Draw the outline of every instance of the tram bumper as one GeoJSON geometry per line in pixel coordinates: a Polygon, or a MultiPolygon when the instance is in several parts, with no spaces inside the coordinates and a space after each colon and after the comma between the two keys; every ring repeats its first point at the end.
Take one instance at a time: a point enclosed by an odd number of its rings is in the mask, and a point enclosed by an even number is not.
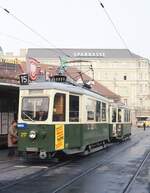
{"type": "Polygon", "coordinates": [[[40,150],[39,148],[35,147],[27,147],[26,150],[26,154],[31,155],[32,154],[33,155],[34,154],[35,155],[41,159],[46,159],[48,156],[47,152],[44,150],[40,150]]]}
{"type": "Polygon", "coordinates": [[[39,151],[37,147],[27,147],[26,150],[26,152],[38,152],[39,151]]]}

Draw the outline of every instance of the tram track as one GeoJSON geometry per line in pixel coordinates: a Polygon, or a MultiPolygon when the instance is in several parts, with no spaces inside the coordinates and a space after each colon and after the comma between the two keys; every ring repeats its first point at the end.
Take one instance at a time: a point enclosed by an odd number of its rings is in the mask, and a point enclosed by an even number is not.
{"type": "Polygon", "coordinates": [[[18,159],[17,161],[12,163],[13,162],[8,162],[0,163],[0,169],[1,171],[9,168],[13,168],[16,164],[20,164],[20,161],[18,159]],[[7,165],[8,163],[9,165],[7,165]],[[9,163],[10,163],[11,164],[9,164],[9,163]],[[3,165],[2,166],[2,164],[3,164],[3,165]]]}
{"type": "MultiPolygon", "coordinates": [[[[50,171],[48,170],[56,169],[56,168],[64,166],[70,163],[73,160],[67,160],[67,161],[55,164],[49,166],[49,168],[40,169],[38,172],[35,172],[31,174],[25,176],[17,180],[7,183],[8,184],[0,182],[0,192],[5,191],[6,189],[10,191],[10,188],[20,183],[24,182],[28,180],[33,180],[34,178],[34,180],[38,178],[44,174],[48,172],[50,171]]],[[[29,166],[28,168],[30,168],[29,166]]]]}
{"type": "MultiPolygon", "coordinates": [[[[34,166],[30,165],[32,166],[25,164],[19,164],[21,163],[18,164],[16,163],[14,164],[0,168],[1,172],[3,172],[3,174],[9,172],[17,171],[20,170],[32,168],[36,168],[36,164],[35,166],[33,165],[34,166]]],[[[47,168],[51,166],[49,165],[47,166],[44,167],[47,168]]],[[[37,167],[38,169],[38,166],[37,167]]],[[[40,166],[39,167],[40,169],[40,166]]],[[[42,166],[41,167],[42,169],[42,166]]]]}
{"type": "MultiPolygon", "coordinates": [[[[109,163],[112,159],[121,153],[123,152],[121,151],[125,151],[129,148],[136,145],[138,142],[139,144],[139,140],[129,146],[124,148],[125,149],[121,150],[115,154],[110,157],[109,158],[109,159],[101,161],[101,162],[90,168],[89,168],[85,171],[84,171],[79,175],[73,178],[67,182],[63,185],[58,187],[50,193],[58,193],[64,190],[77,181],[83,177],[91,173],[97,169],[98,168],[104,166],[109,163]]],[[[129,185],[132,184],[136,177],[139,173],[141,169],[146,161],[150,154],[150,151],[145,158],[142,162],[142,163],[139,168],[135,175],[135,177],[132,177],[134,178],[130,180],[133,182],[129,182],[127,186],[131,186],[129,185]]],[[[128,190],[127,192],[128,188],[127,190],[122,192],[123,193],[128,193],[128,190]]],[[[39,191],[35,193],[40,193],[39,191]]]]}
{"type": "MultiPolygon", "coordinates": [[[[102,167],[108,164],[109,164],[110,161],[115,157],[121,153],[123,152],[121,151],[125,151],[129,148],[137,144],[140,141],[134,142],[136,143],[129,145],[131,146],[126,147],[115,154],[114,154],[106,160],[102,160],[99,164],[98,162],[95,166],[89,168],[85,171],[84,171],[79,175],[73,178],[61,186],[57,187],[56,189],[51,192],[52,193],[61,193],[61,191],[63,191],[71,185],[82,178],[83,177],[91,173],[97,169],[97,168],[102,167]]],[[[40,191],[36,191],[38,192],[34,192],[36,193],[40,193],[40,191]]],[[[126,192],[121,192],[124,193],[128,193],[126,192]]]]}
{"type": "MultiPolygon", "coordinates": [[[[128,145],[123,148],[122,148],[114,154],[108,158],[102,160],[91,167],[90,167],[83,171],[78,175],[77,175],[64,183],[64,184],[59,186],[52,190],[52,193],[55,193],[60,192],[65,189],[69,187],[70,185],[74,183],[78,180],[87,175],[91,173],[99,167],[101,167],[107,164],[116,156],[130,148],[134,146],[139,143],[142,138],[140,138],[140,140],[138,139],[134,142],[130,142],[132,143],[128,145]]],[[[70,163],[72,163],[72,160],[70,160],[65,162],[57,164],[56,164],[47,169],[42,169],[34,174],[28,175],[20,179],[15,181],[16,182],[9,182],[9,184],[5,184],[0,188],[0,192],[2,191],[9,190],[9,192],[14,192],[12,188],[18,185],[20,185],[25,182],[29,182],[29,184],[32,183],[30,184],[34,183],[34,181],[39,179],[41,177],[47,173],[51,170],[54,170],[64,166],[69,166],[70,163]]],[[[34,193],[41,193],[41,189],[40,191],[34,191],[34,193]]]]}
{"type": "MultiPolygon", "coordinates": [[[[94,165],[81,172],[79,175],[77,175],[74,177],[65,182],[64,184],[57,187],[51,191],[48,191],[52,193],[57,193],[61,192],[60,193],[66,189],[71,185],[83,177],[91,173],[97,169],[97,168],[102,167],[105,165],[110,163],[112,159],[121,153],[123,152],[121,151],[126,151],[127,149],[132,147],[136,145],[138,142],[139,144],[139,140],[131,144],[126,146],[125,148],[121,148],[121,149],[111,156],[108,157],[110,158],[107,158],[103,160],[102,160],[94,165]]],[[[34,193],[41,193],[41,190],[37,190],[39,191],[34,191],[34,193]]],[[[29,183],[33,184],[35,182],[32,182],[36,179],[33,179],[33,181],[29,183]]],[[[69,166],[69,165],[70,164],[66,165],[69,166]]]]}
{"type": "Polygon", "coordinates": [[[149,150],[144,158],[141,162],[139,166],[134,174],[130,179],[126,186],[124,188],[122,192],[120,193],[129,193],[130,189],[134,183],[137,177],[141,171],[143,167],[148,159],[150,155],[150,151],[149,150]]]}

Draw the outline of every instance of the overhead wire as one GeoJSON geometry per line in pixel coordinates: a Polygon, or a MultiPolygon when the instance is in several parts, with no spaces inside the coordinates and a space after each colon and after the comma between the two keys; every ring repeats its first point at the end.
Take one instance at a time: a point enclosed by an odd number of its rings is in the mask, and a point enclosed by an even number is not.
{"type": "MultiPolygon", "coordinates": [[[[43,40],[56,49],[57,50],[51,50],[56,53],[56,51],[59,55],[60,53],[69,58],[72,58],[70,55],[66,54],[63,50],[58,48],[53,44],[46,38],[37,31],[36,30],[32,28],[20,19],[15,15],[10,12],[9,10],[5,8],[0,5],[0,8],[15,19],[16,20],[30,30],[30,31],[38,36],[43,40]]],[[[20,40],[18,38],[14,37],[14,39],[20,40]]],[[[10,37],[12,36],[8,35],[6,35],[10,37]]]]}
{"type": "MultiPolygon", "coordinates": [[[[82,72],[80,71],[76,73],[87,74],[89,72],[91,72],[91,69],[86,70],[88,71],[82,72]]],[[[75,79],[81,76],[79,75],[76,76],[71,78],[75,79]]]]}
{"type": "Polygon", "coordinates": [[[53,50],[53,51],[58,53],[59,55],[61,53],[62,54],[66,56],[67,57],[72,57],[70,55],[66,54],[63,50],[58,48],[53,44],[46,38],[41,34],[39,32],[32,28],[16,16],[9,11],[8,9],[4,8],[0,5],[0,8],[4,11],[11,16],[20,23],[30,30],[30,31],[38,36],[48,44],[57,50],[53,50]]]}
{"type": "Polygon", "coordinates": [[[108,12],[105,8],[103,3],[99,0],[98,1],[100,5],[104,11],[107,17],[111,23],[115,31],[119,37],[122,42],[124,46],[128,51],[131,56],[132,56],[132,54],[129,49],[125,40],[119,31],[112,19],[108,12]]]}
{"type": "Polygon", "coordinates": [[[40,45],[36,44],[33,42],[21,39],[15,36],[12,36],[12,35],[1,32],[0,31],[0,36],[5,36],[12,39],[22,42],[27,43],[29,43],[35,46],[40,47],[40,45]]]}

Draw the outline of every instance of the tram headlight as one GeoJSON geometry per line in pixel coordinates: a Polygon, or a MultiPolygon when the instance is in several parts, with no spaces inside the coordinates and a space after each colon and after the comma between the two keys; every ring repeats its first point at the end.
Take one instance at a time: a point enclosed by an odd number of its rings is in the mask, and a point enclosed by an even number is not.
{"type": "Polygon", "coordinates": [[[36,135],[36,131],[32,130],[29,132],[29,138],[34,139],[35,139],[37,134],[36,135]]]}

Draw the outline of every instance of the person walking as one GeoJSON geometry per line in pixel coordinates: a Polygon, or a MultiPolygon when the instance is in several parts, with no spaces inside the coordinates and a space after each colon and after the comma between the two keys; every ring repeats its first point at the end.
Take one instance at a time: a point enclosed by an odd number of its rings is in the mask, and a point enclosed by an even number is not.
{"type": "Polygon", "coordinates": [[[14,120],[13,120],[9,128],[8,135],[8,157],[14,157],[15,155],[15,153],[17,145],[17,128],[16,130],[17,122],[14,120]]]}
{"type": "Polygon", "coordinates": [[[146,125],[145,120],[143,124],[144,132],[146,129],[146,125]]]}

